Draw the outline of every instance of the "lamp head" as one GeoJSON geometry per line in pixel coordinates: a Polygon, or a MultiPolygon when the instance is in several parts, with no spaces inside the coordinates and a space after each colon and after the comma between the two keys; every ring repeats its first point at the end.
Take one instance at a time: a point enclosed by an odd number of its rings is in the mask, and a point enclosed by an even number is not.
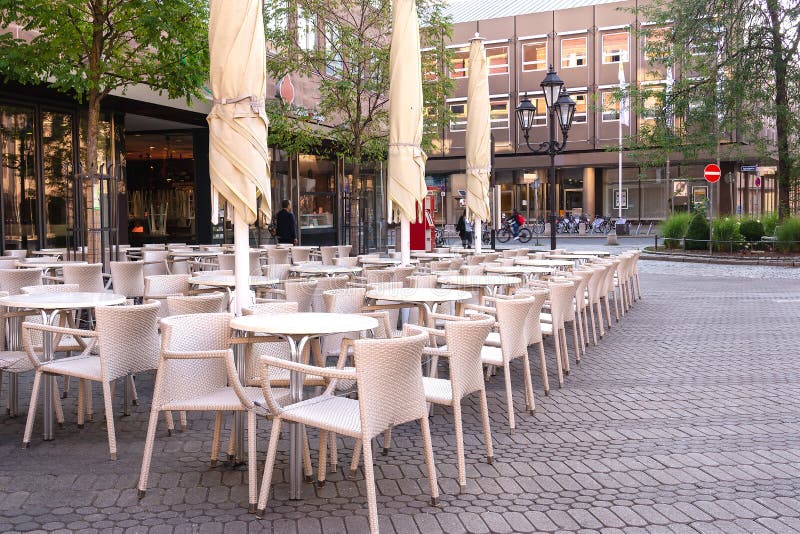
{"type": "Polygon", "coordinates": [[[520,103],[516,110],[518,121],[521,129],[527,134],[530,129],[533,125],[536,113],[536,108],[526,96],[520,103]]]}
{"type": "Polygon", "coordinates": [[[574,100],[569,96],[565,90],[563,90],[554,105],[554,111],[558,118],[562,132],[565,136],[571,126],[574,116],[576,104],[574,100]]]}
{"type": "Polygon", "coordinates": [[[553,104],[554,105],[558,98],[564,83],[557,74],[552,65],[551,65],[544,79],[540,84],[543,90],[546,103],[548,109],[552,109],[553,104]]]}

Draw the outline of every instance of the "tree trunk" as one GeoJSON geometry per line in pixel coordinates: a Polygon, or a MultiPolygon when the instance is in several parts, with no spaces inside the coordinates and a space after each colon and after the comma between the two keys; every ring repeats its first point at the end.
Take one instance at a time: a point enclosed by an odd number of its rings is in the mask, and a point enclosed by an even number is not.
{"type": "Polygon", "coordinates": [[[355,147],[353,155],[353,168],[350,191],[350,208],[349,225],[350,229],[349,236],[352,247],[352,254],[357,255],[361,253],[360,246],[360,228],[359,217],[360,207],[361,165],[361,156],[360,139],[355,139],[355,147]],[[355,185],[358,184],[358,189],[355,185]]]}
{"type": "Polygon", "coordinates": [[[778,0],[768,0],[767,5],[771,21],[771,31],[773,43],[772,52],[772,60],[775,73],[775,116],[777,155],[777,170],[776,174],[779,198],[779,215],[782,219],[790,214],[790,200],[792,171],[789,147],[789,121],[788,70],[787,63],[785,58],[780,25],[781,7],[778,0]]]}
{"type": "Polygon", "coordinates": [[[102,98],[96,90],[89,91],[88,106],[87,133],[86,143],[87,147],[87,157],[85,173],[88,179],[83,182],[82,193],[84,197],[84,219],[86,226],[87,262],[92,263],[102,262],[101,237],[100,231],[92,231],[100,228],[102,224],[100,216],[100,199],[95,196],[99,183],[94,179],[98,172],[97,164],[98,150],[97,146],[100,114],[100,106],[102,98]]]}

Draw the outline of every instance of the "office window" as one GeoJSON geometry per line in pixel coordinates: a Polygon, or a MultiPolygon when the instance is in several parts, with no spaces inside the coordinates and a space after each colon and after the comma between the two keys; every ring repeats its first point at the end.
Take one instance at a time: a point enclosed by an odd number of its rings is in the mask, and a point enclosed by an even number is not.
{"type": "Polygon", "coordinates": [[[265,12],[265,22],[267,37],[266,47],[268,51],[276,52],[279,49],[276,43],[270,40],[270,38],[280,39],[282,35],[287,31],[288,24],[287,26],[286,12],[283,10],[279,10],[268,13],[265,12]]]}
{"type": "Polygon", "coordinates": [[[490,117],[491,129],[509,129],[509,100],[494,100],[490,102],[490,117]]]}
{"type": "Polygon", "coordinates": [[[576,102],[575,113],[573,119],[573,124],[582,123],[586,123],[587,119],[587,93],[580,93],[578,94],[571,94],[570,97],[576,102]]]}
{"type": "Polygon", "coordinates": [[[619,120],[620,112],[620,103],[615,96],[615,90],[602,91],[602,119],[604,122],[615,121],[619,120]]]}
{"type": "Polygon", "coordinates": [[[341,55],[337,50],[338,46],[338,36],[335,29],[332,25],[326,25],[325,40],[325,46],[327,59],[326,68],[326,74],[330,76],[340,76],[343,68],[343,61],[341,55]]]}
{"type": "Polygon", "coordinates": [[[522,46],[522,68],[523,72],[542,71],[546,70],[548,61],[547,60],[547,41],[539,41],[537,42],[527,43],[522,46]]]}
{"type": "Polygon", "coordinates": [[[671,55],[671,51],[667,39],[668,28],[661,28],[647,33],[644,37],[644,42],[643,46],[645,59],[648,64],[660,63],[664,63],[667,58],[671,55]]]}
{"type": "Polygon", "coordinates": [[[629,61],[629,36],[628,31],[624,32],[605,34],[602,37],[602,62],[606,64],[626,62],[629,61]]]}
{"type": "Polygon", "coordinates": [[[664,86],[658,86],[654,87],[649,87],[644,98],[644,103],[642,111],[642,124],[655,124],[656,118],[663,116],[665,101],[664,86]]]}
{"type": "Polygon", "coordinates": [[[467,78],[469,74],[469,47],[462,47],[454,51],[452,62],[451,61],[450,77],[454,79],[460,79],[467,78]]]}
{"type": "Polygon", "coordinates": [[[581,67],[587,65],[587,42],[586,37],[579,37],[575,38],[565,38],[561,40],[561,64],[562,68],[568,68],[581,67]]]}
{"type": "Polygon", "coordinates": [[[509,46],[498,46],[496,47],[486,47],[486,53],[489,76],[496,75],[508,74],[509,70],[509,46]]]}
{"type": "Polygon", "coordinates": [[[456,103],[451,103],[449,106],[451,114],[450,129],[451,132],[459,131],[463,131],[466,129],[467,119],[467,106],[465,102],[460,102],[456,103]]]}
{"type": "Polygon", "coordinates": [[[311,51],[316,48],[316,36],[313,15],[307,14],[302,10],[299,9],[297,19],[297,33],[298,45],[302,50],[311,51]]]}

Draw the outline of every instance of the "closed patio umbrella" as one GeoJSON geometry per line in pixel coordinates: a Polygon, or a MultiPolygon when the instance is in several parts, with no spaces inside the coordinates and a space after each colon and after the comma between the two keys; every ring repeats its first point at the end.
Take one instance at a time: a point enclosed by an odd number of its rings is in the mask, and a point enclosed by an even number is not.
{"type": "MultiPolygon", "coordinates": [[[[240,314],[249,297],[249,239],[248,226],[257,220],[257,196],[261,195],[260,208],[269,221],[271,211],[267,141],[268,120],[265,114],[264,103],[266,91],[266,57],[262,5],[261,0],[239,0],[235,1],[211,0],[209,26],[210,80],[213,97],[213,107],[207,118],[210,132],[209,163],[213,199],[220,193],[233,209],[236,289],[236,314],[240,314]]],[[[216,216],[216,210],[212,210],[212,218],[216,216]]]]}
{"type": "Polygon", "coordinates": [[[392,0],[392,33],[390,63],[389,134],[388,173],[388,212],[390,221],[401,221],[401,257],[404,264],[410,263],[410,220],[417,220],[417,202],[421,206],[427,193],[425,181],[425,168],[426,156],[421,147],[423,127],[422,118],[423,97],[422,92],[420,45],[417,11],[414,0],[392,0]]]}
{"type": "Polygon", "coordinates": [[[485,50],[482,38],[477,33],[470,43],[470,54],[467,107],[466,150],[466,172],[467,194],[466,202],[467,218],[474,220],[475,238],[476,251],[481,251],[481,222],[490,220],[489,177],[491,161],[490,157],[490,110],[488,72],[485,50]]]}

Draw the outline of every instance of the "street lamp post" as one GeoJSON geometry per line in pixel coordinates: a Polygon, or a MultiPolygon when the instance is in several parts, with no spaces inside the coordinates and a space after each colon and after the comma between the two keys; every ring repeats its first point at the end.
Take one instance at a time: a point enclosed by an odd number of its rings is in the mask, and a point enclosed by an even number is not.
{"type": "Polygon", "coordinates": [[[549,140],[539,144],[538,149],[532,146],[529,139],[530,130],[534,123],[536,113],[536,109],[528,98],[524,98],[516,109],[517,117],[528,148],[534,154],[546,154],[550,156],[550,170],[549,179],[551,210],[550,224],[551,244],[551,249],[556,249],[556,228],[557,224],[556,201],[556,180],[555,155],[563,152],[567,141],[567,137],[574,115],[576,105],[563,88],[564,83],[558,76],[551,64],[547,74],[541,84],[549,117],[549,140]],[[559,144],[556,138],[555,121],[558,120],[562,134],[562,140],[559,144]]]}

